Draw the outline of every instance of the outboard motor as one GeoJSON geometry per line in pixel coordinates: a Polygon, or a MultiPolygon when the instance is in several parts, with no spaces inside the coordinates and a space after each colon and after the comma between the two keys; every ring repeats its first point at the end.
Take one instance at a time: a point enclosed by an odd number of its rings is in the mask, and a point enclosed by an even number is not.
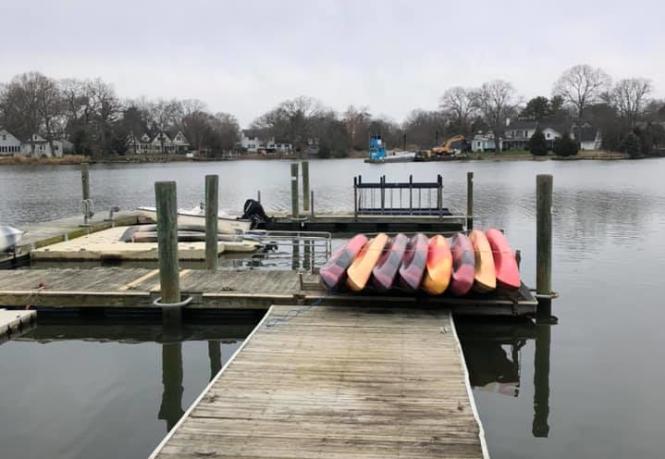
{"type": "Polygon", "coordinates": [[[271,219],[265,212],[260,202],[253,199],[247,199],[244,205],[242,219],[247,219],[251,220],[252,224],[252,229],[263,228],[265,227],[266,223],[270,223],[271,219]]]}

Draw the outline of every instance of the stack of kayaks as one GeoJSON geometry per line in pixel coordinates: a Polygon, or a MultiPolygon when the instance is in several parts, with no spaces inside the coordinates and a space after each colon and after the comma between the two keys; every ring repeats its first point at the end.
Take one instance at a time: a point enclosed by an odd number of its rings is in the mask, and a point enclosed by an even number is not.
{"type": "Polygon", "coordinates": [[[431,295],[440,295],[446,293],[456,296],[464,296],[472,293],[483,294],[498,290],[513,291],[520,288],[521,280],[514,252],[503,233],[495,228],[486,231],[474,230],[467,235],[458,233],[448,239],[438,234],[429,238],[419,233],[410,238],[401,233],[391,238],[382,232],[370,239],[360,233],[338,248],[319,272],[323,285],[332,290],[347,288],[354,292],[369,290],[384,292],[394,290],[412,292],[421,291],[431,295]]]}

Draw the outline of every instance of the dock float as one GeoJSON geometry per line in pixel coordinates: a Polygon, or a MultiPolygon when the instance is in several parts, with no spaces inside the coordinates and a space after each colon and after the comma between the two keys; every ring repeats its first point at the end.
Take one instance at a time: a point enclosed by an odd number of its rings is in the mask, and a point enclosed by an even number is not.
{"type": "Polygon", "coordinates": [[[37,312],[33,310],[14,310],[0,309],[0,337],[3,337],[4,335],[11,334],[21,329],[36,318],[37,312]]]}
{"type": "Polygon", "coordinates": [[[150,456],[155,459],[215,457],[278,458],[479,458],[488,457],[483,430],[475,408],[461,348],[449,310],[396,309],[383,307],[351,308],[288,305],[272,307],[246,340],[150,456]]]}
{"type": "MultiPolygon", "coordinates": [[[[291,271],[212,271],[184,269],[180,272],[181,295],[193,297],[186,309],[253,310],[266,311],[272,304],[305,304],[355,306],[372,306],[377,305],[398,307],[447,308],[456,314],[466,315],[515,316],[535,314],[538,302],[525,285],[513,294],[474,295],[465,297],[386,294],[352,294],[343,292],[331,293],[320,285],[318,275],[291,271]]],[[[158,269],[106,267],[89,269],[73,268],[55,268],[5,271],[0,278],[0,307],[31,307],[45,309],[81,309],[93,307],[114,309],[129,308],[154,308],[153,301],[161,295],[158,269]]]]}

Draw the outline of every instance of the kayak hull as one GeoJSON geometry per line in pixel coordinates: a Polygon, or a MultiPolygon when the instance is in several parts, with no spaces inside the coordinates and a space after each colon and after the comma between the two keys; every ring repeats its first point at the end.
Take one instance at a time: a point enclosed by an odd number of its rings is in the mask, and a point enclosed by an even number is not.
{"type": "Polygon", "coordinates": [[[353,291],[362,291],[365,287],[372,273],[372,271],[382,254],[389,239],[385,233],[381,233],[366,243],[347,270],[347,286],[353,291]]]}
{"type": "Polygon", "coordinates": [[[439,234],[430,238],[428,246],[428,253],[425,274],[422,287],[429,295],[439,295],[445,292],[449,285],[452,272],[452,255],[447,239],[439,234]]]}
{"type": "Polygon", "coordinates": [[[407,246],[402,264],[399,270],[400,285],[409,290],[416,290],[419,288],[424,275],[427,260],[428,248],[428,239],[424,234],[418,233],[411,238],[407,246]]]}
{"type": "Polygon", "coordinates": [[[408,237],[403,234],[398,234],[387,244],[386,249],[375,266],[372,271],[372,277],[373,285],[378,289],[384,291],[391,289],[393,287],[395,278],[403,259],[408,241],[408,237]]]}
{"type": "Polygon", "coordinates": [[[472,245],[468,237],[461,233],[458,233],[451,238],[451,251],[453,259],[453,270],[449,289],[451,293],[457,296],[463,296],[470,292],[475,279],[475,257],[472,245]]]}
{"type": "Polygon", "coordinates": [[[352,238],[343,245],[334,251],[329,260],[320,268],[319,273],[323,285],[329,289],[334,289],[339,287],[342,283],[346,276],[346,271],[361,250],[368,241],[367,237],[360,233],[352,238]]]}
{"type": "Polygon", "coordinates": [[[488,240],[483,231],[478,230],[474,230],[468,235],[473,247],[475,258],[475,274],[473,290],[480,293],[487,293],[496,290],[496,273],[492,251],[488,240]]]}
{"type": "Polygon", "coordinates": [[[497,288],[508,290],[516,290],[520,288],[521,283],[521,279],[514,252],[509,244],[507,239],[503,233],[497,229],[488,229],[485,234],[492,250],[496,272],[496,276],[497,288]]]}

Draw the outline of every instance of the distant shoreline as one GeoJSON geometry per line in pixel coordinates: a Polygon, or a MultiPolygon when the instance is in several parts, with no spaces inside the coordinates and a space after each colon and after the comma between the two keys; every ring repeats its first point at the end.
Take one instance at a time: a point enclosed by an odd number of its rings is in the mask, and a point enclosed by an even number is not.
{"type": "MultiPolygon", "coordinates": [[[[0,166],[43,166],[78,165],[84,162],[95,164],[136,164],[182,162],[213,162],[255,160],[265,161],[317,159],[320,158],[301,158],[294,155],[284,155],[277,157],[273,156],[269,157],[258,154],[220,158],[189,158],[182,156],[166,156],[152,157],[138,156],[95,159],[81,155],[66,155],[60,158],[37,158],[16,156],[10,157],[0,157],[0,166]]],[[[515,152],[511,151],[496,153],[491,152],[485,153],[470,153],[459,157],[442,160],[426,161],[430,162],[463,161],[545,161],[549,160],[562,161],[591,160],[607,161],[614,160],[625,160],[630,159],[626,153],[597,150],[593,151],[580,151],[577,155],[569,157],[563,157],[550,154],[543,156],[536,156],[524,151],[515,152]]],[[[332,159],[363,159],[367,157],[366,152],[354,152],[347,158],[329,158],[332,159]]],[[[649,156],[653,157],[663,157],[661,156],[649,156]]]]}

